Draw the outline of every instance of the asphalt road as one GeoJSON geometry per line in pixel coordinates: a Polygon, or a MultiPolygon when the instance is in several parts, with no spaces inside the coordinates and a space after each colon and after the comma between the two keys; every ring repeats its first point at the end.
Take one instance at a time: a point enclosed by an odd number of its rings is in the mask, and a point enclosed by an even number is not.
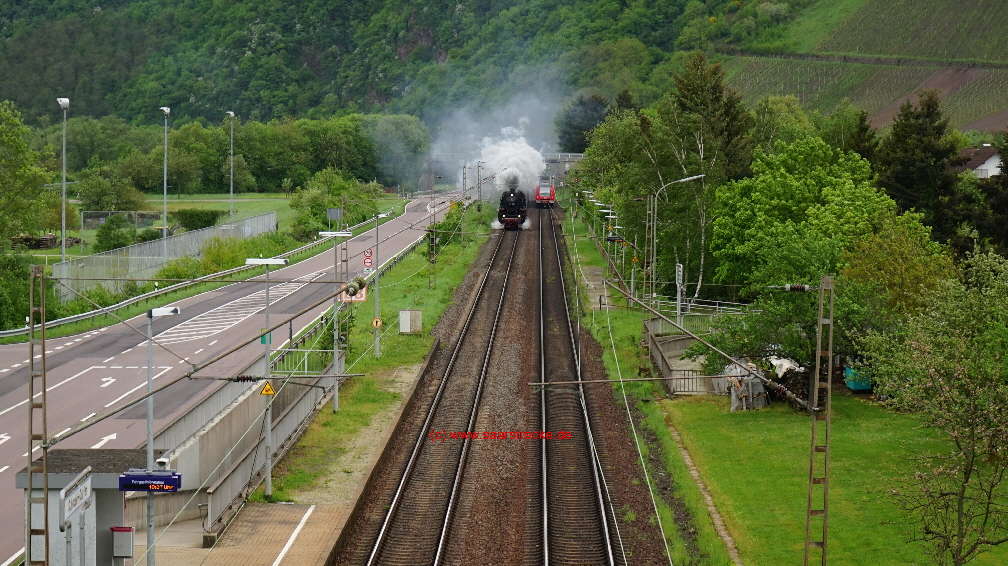
{"type": "MultiPolygon", "coordinates": [[[[74,336],[46,340],[48,435],[61,435],[75,425],[145,394],[147,373],[146,314],[122,323],[74,336]]],[[[166,347],[153,347],[154,386],[185,373],[193,364],[207,361],[256,336],[265,325],[265,277],[261,277],[197,295],[171,305],[181,307],[181,315],[156,318],[153,323],[154,339],[166,347]]],[[[23,491],[14,487],[14,475],[28,464],[27,415],[29,345],[25,344],[0,345],[0,545],[0,566],[11,556],[24,552],[23,491]]],[[[270,273],[270,321],[274,325],[334,291],[332,247],[312,258],[270,273]]],[[[139,448],[146,443],[146,403],[142,403],[56,444],[56,448],[139,448]]],[[[429,222],[430,198],[409,202],[404,213],[379,227],[380,240],[374,266],[404,249],[418,237],[429,222]]],[[[155,432],[159,431],[219,386],[219,381],[184,380],[155,396],[155,432]]],[[[198,373],[205,377],[230,377],[262,355],[265,347],[255,342],[198,373]]],[[[363,270],[363,252],[375,244],[374,229],[349,240],[351,278],[363,270]]],[[[327,308],[328,302],[292,321],[294,334],[327,308]]],[[[281,347],[289,332],[280,328],[273,335],[273,348],[281,347]]],[[[447,207],[449,194],[436,198],[438,216],[447,207]]],[[[34,457],[41,455],[34,443],[34,457]]]]}

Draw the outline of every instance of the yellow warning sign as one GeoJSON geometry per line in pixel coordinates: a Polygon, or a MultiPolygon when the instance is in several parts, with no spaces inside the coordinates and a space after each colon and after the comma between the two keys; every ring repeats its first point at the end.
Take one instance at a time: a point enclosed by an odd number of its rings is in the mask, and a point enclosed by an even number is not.
{"type": "Polygon", "coordinates": [[[268,380],[262,389],[260,393],[262,395],[275,395],[275,392],[268,380]]]}
{"type": "Polygon", "coordinates": [[[382,320],[379,318],[374,318],[372,322],[372,326],[376,328],[378,328],[382,326],[382,320]]]}

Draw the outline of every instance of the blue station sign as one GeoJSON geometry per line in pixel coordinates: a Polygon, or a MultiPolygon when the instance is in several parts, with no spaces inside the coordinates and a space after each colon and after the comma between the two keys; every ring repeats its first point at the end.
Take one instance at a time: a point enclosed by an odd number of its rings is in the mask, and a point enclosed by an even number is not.
{"type": "Polygon", "coordinates": [[[142,470],[132,470],[119,476],[119,491],[126,491],[177,492],[181,486],[181,475],[176,472],[162,472],[142,470]]]}

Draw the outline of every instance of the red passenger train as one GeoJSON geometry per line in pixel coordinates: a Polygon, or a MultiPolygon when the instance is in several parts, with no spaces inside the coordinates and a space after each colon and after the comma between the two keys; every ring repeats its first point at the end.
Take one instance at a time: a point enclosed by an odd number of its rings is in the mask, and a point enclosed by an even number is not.
{"type": "Polygon", "coordinates": [[[535,190],[534,201],[537,207],[551,207],[556,201],[556,197],[555,186],[550,179],[541,179],[537,185],[535,190]]]}

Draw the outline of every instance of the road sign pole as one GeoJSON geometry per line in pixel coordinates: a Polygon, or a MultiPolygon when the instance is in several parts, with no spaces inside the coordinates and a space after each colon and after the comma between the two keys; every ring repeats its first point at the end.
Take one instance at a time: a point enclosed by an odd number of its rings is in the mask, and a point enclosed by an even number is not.
{"type": "MultiPolygon", "coordinates": [[[[272,406],[273,397],[271,396],[267,403],[264,420],[266,457],[266,472],[264,493],[267,501],[271,500],[272,492],[272,406]]],[[[271,334],[267,334],[265,342],[265,359],[264,378],[268,378],[271,372],[270,361],[270,350],[271,334]]],[[[266,264],[266,286],[265,297],[266,301],[265,312],[265,328],[270,328],[269,316],[269,264],[266,264]]]]}
{"type": "MultiPolygon", "coordinates": [[[[153,374],[152,355],[152,325],[153,315],[152,311],[148,311],[147,370],[147,390],[148,396],[146,400],[147,418],[147,451],[146,466],[148,470],[154,469],[153,442],[153,395],[151,395],[153,374]]],[[[147,501],[147,564],[151,566],[155,565],[154,508],[154,498],[152,492],[148,492],[146,497],[147,501]]]]}

